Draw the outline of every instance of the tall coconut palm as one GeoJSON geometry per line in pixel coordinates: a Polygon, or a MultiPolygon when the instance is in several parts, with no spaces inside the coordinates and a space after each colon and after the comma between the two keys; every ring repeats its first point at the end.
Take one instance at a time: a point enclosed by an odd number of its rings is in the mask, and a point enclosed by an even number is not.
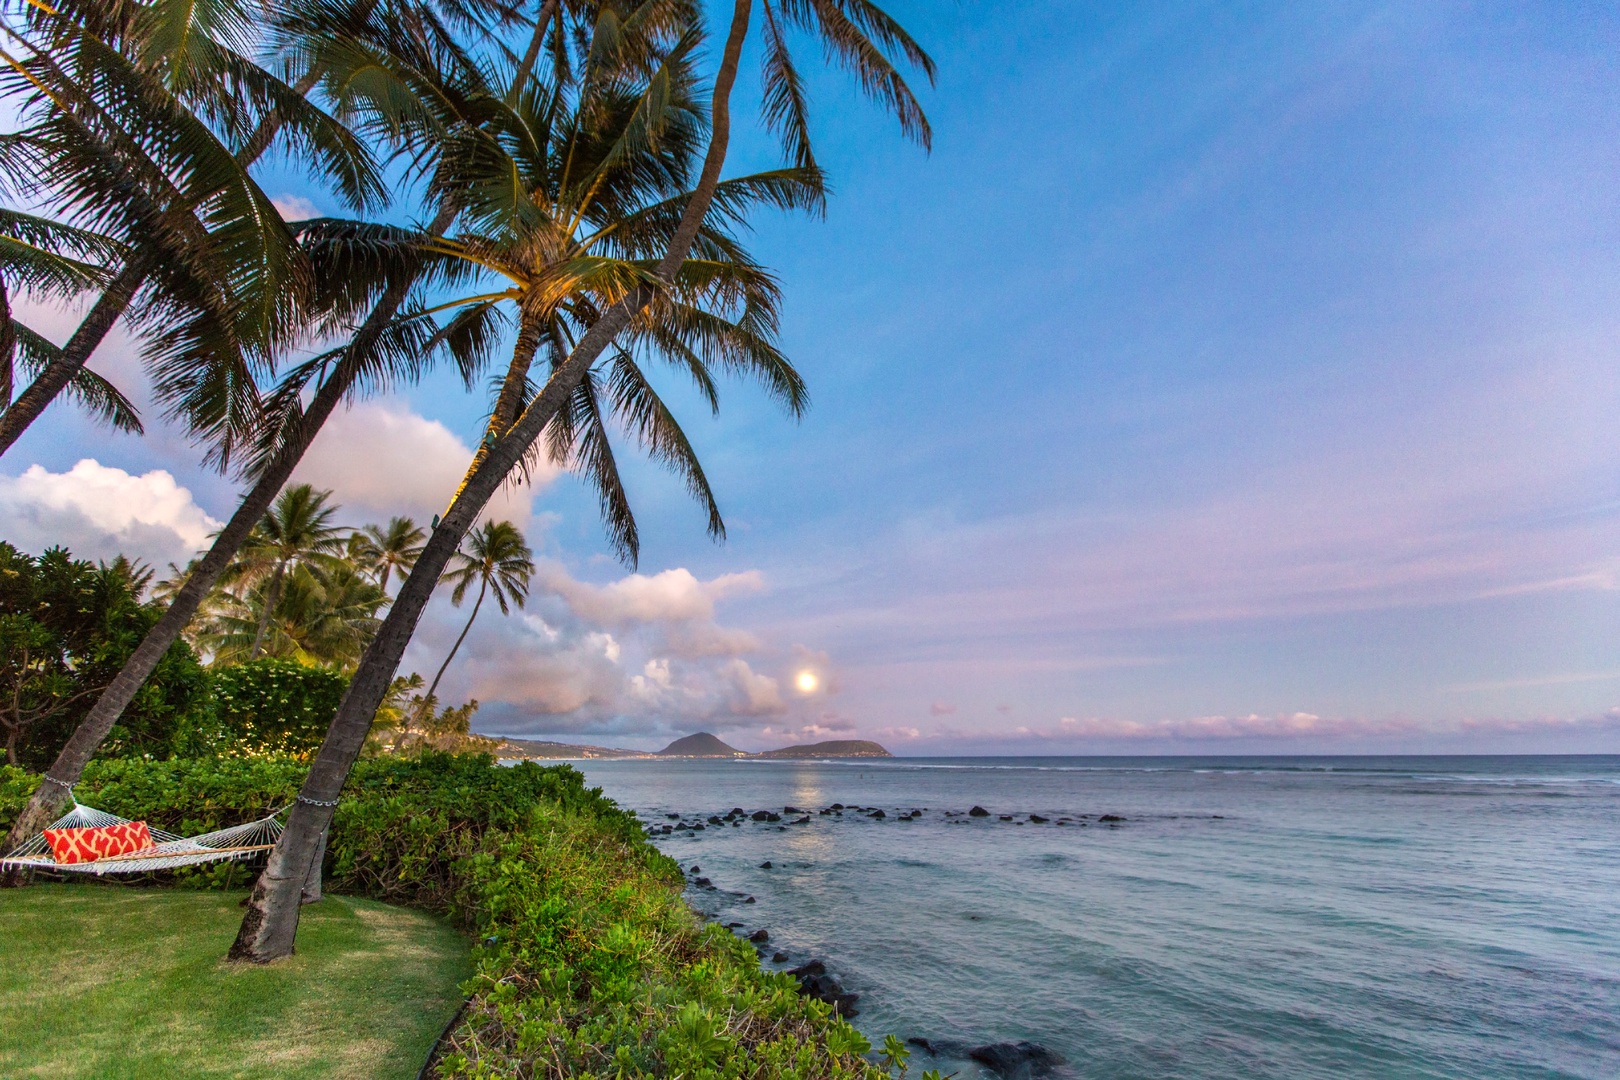
{"type": "Polygon", "coordinates": [[[395,516],[385,527],[370,523],[356,532],[349,540],[349,556],[359,566],[374,575],[379,587],[386,591],[391,575],[397,573],[402,580],[410,571],[420,554],[427,534],[411,518],[395,516]]]}
{"type": "Polygon", "coordinates": [[[478,583],[478,594],[468,620],[424,696],[430,701],[434,700],[437,687],[469,632],[487,594],[493,594],[502,614],[509,615],[511,604],[521,608],[525,604],[534,567],[531,551],[522,533],[512,522],[487,522],[472,530],[457,553],[455,563],[444,578],[455,585],[451,597],[453,606],[460,607],[473,582],[478,583]]]}
{"type": "MultiPolygon", "coordinates": [[[[441,572],[490,499],[585,380],[595,362],[676,277],[716,204],[730,133],[730,99],[755,0],[736,0],[711,95],[709,143],[697,184],[685,205],[649,280],[636,283],[593,322],[510,426],[490,443],[478,470],[466,481],[434,533],[358,667],[289,818],[288,826],[254,888],[232,957],[264,961],[288,954],[296,933],[299,890],[345,780],[364,742],[365,734],[441,572]]],[[[858,74],[866,90],[898,112],[903,130],[926,143],[929,134],[908,88],[885,53],[896,50],[932,71],[921,51],[885,13],[863,0],[779,0],[767,13],[791,18],[788,24],[818,31],[831,54],[858,74]]],[[[803,117],[803,107],[788,107],[779,129],[808,148],[808,129],[794,120],[803,117]]],[[[766,85],[786,86],[780,77],[766,85]]]]}
{"type": "Polygon", "coordinates": [[[300,569],[333,565],[343,552],[347,540],[343,530],[332,522],[339,507],[328,503],[331,491],[318,491],[308,484],[298,484],[285,490],[241,549],[241,554],[228,580],[250,586],[262,584],[264,593],[257,622],[245,659],[256,659],[263,651],[264,640],[289,572],[300,569]]]}

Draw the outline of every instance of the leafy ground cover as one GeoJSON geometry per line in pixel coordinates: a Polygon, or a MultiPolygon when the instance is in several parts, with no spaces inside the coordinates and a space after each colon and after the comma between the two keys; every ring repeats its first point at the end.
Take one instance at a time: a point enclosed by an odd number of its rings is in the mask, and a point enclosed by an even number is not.
{"type": "MultiPolygon", "coordinates": [[[[681,1076],[694,1080],[876,1080],[903,1066],[904,1048],[891,1039],[875,1066],[867,1040],[822,1003],[801,997],[792,978],[763,971],[751,947],[720,927],[702,924],[683,900],[679,866],[647,843],[639,823],[566,765],[498,767],[488,757],[431,755],[363,760],[352,774],[329,837],[326,889],[441,914],[475,937],[470,1007],[448,1040],[435,1075],[444,1078],[613,1076],[626,1079],[681,1076]]],[[[168,761],[110,760],[94,762],[76,792],[82,802],[186,834],[251,820],[292,798],[307,766],[283,757],[168,761]]],[[[37,781],[32,775],[0,767],[0,828],[5,828],[37,781]]],[[[153,880],[216,887],[242,881],[240,868],[155,874],[153,880]]],[[[223,956],[226,939],[218,939],[210,956],[223,956]]],[[[300,929],[301,955],[313,923],[300,929]]]]}
{"type": "Polygon", "coordinates": [[[0,892],[0,1075],[8,1077],[186,1080],[193,1077],[296,1078],[408,1078],[414,1076],[440,1031],[462,1003],[457,985],[471,973],[467,940],[450,925],[427,914],[351,897],[330,897],[304,911],[297,955],[282,964],[262,967],[226,964],[222,959],[240,921],[239,892],[48,884],[0,892]]]}

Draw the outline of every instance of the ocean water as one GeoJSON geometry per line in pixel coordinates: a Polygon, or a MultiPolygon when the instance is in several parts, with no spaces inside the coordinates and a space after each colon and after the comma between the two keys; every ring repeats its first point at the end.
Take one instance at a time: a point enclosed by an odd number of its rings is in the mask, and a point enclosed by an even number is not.
{"type": "MultiPolygon", "coordinates": [[[[835,802],[887,811],[881,822],[850,811],[797,826],[754,823],[658,837],[659,846],[717,887],[687,891],[698,910],[747,932],[763,927],[794,964],[818,957],[861,999],[855,1023],[867,1033],[975,1043],[1030,1039],[1063,1055],[1065,1076],[1100,1078],[1620,1077],[1620,757],[1560,757],[900,759],[856,762],[594,761],[578,763],[591,782],[648,820],[793,806],[816,810],[835,802]],[[993,812],[987,820],[952,816],[978,803],[993,812]],[[897,821],[896,811],[928,808],[918,821],[897,821]],[[1031,812],[1053,821],[1019,825],[1031,812]]],[[[979,1078],[973,1062],[932,1058],[917,1050],[913,1065],[979,1078]]]]}

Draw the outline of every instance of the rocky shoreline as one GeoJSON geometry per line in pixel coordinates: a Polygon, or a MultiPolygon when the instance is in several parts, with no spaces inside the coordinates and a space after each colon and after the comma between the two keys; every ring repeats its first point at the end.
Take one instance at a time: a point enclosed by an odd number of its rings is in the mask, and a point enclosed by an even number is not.
{"type": "MultiPolygon", "coordinates": [[[[664,813],[662,821],[643,822],[648,838],[681,835],[693,837],[712,829],[762,827],[782,832],[811,825],[818,817],[836,820],[848,818],[898,825],[929,818],[950,825],[1020,826],[1117,829],[1129,819],[1114,813],[1057,815],[1031,812],[998,813],[977,804],[961,810],[931,810],[926,807],[883,807],[834,803],[814,809],[785,804],[781,809],[748,809],[739,806],[711,814],[664,813]]],[[[1030,1080],[1058,1071],[1066,1063],[1060,1054],[1031,1041],[973,1043],[961,1040],[913,1035],[905,1041],[919,1053],[948,1062],[974,1062],[1003,1080],[1030,1080]]],[[[798,981],[800,994],[829,1004],[840,1017],[858,1017],[860,995],[847,989],[822,958],[811,957],[781,971],[798,981]]],[[[733,920],[722,925],[753,944],[762,964],[790,964],[796,957],[773,945],[769,929],[733,920]]],[[[754,896],[720,887],[702,873],[701,866],[694,863],[684,870],[689,889],[724,897],[733,904],[755,904],[754,896]]],[[[772,870],[773,861],[760,862],[759,869],[772,870]]],[[[718,921],[718,915],[705,913],[705,917],[718,921]]]]}

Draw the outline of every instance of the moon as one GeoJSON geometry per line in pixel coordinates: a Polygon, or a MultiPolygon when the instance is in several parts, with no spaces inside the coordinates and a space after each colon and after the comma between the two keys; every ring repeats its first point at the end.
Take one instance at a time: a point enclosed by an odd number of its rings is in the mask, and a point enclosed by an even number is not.
{"type": "Polygon", "coordinates": [[[819,679],[816,673],[807,670],[799,672],[795,680],[796,687],[802,693],[808,694],[816,692],[819,685],[819,679]]]}

